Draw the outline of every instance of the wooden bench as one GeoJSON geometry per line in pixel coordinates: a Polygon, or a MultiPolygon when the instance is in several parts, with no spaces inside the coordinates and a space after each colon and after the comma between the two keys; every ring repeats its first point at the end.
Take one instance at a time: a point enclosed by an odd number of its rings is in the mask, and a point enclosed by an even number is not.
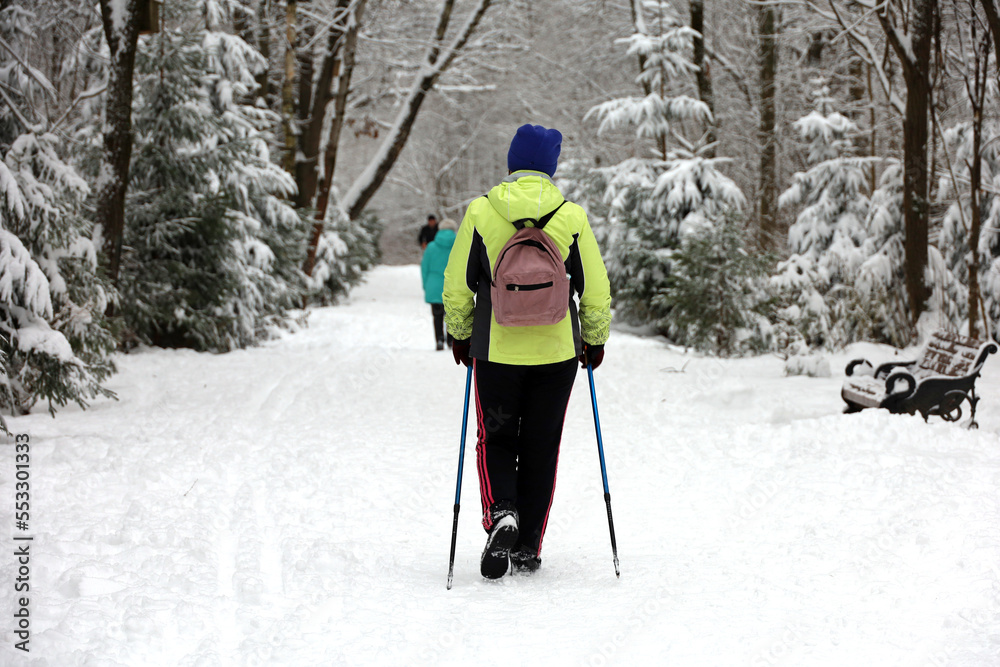
{"type": "Polygon", "coordinates": [[[844,412],[851,413],[874,407],[884,408],[895,414],[914,414],[919,412],[925,420],[932,414],[952,423],[962,418],[962,401],[968,401],[970,406],[969,428],[978,428],[975,413],[979,398],[975,393],[975,382],[988,355],[997,352],[997,345],[944,331],[937,331],[930,339],[918,359],[913,361],[883,363],[876,368],[864,358],[850,361],[845,370],[847,377],[843,385],[841,395],[847,406],[844,412]]]}

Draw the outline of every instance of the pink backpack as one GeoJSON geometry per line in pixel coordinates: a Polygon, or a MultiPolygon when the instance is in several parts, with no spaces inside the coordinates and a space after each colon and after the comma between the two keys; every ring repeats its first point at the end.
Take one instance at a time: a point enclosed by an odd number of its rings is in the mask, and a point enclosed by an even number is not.
{"type": "Polygon", "coordinates": [[[491,290],[492,306],[497,324],[504,326],[527,326],[550,325],[560,322],[567,314],[570,296],[570,281],[559,249],[543,229],[562,205],[538,220],[526,218],[511,222],[518,230],[502,249],[495,264],[491,290]],[[528,222],[534,223],[532,228],[524,225],[528,222]]]}

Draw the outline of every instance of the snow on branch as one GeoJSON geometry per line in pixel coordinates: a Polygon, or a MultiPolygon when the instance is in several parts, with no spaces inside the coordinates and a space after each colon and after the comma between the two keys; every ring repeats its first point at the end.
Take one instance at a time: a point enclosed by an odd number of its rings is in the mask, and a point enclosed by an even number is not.
{"type": "MultiPolygon", "coordinates": [[[[412,86],[388,135],[364,170],[355,180],[343,198],[343,205],[351,218],[355,218],[381,184],[404,147],[423,100],[438,78],[448,68],[465,45],[493,0],[479,0],[478,4],[449,46],[442,51],[437,41],[430,50],[426,60],[412,86]]],[[[438,28],[438,37],[443,39],[442,23],[447,24],[451,2],[445,2],[438,28]]]]}
{"type": "Polygon", "coordinates": [[[5,229],[0,228],[0,302],[10,305],[18,302],[31,313],[43,318],[52,316],[52,306],[48,281],[44,273],[20,240],[13,234],[5,229]]]}
{"type": "Polygon", "coordinates": [[[672,122],[683,120],[696,120],[700,122],[710,122],[712,117],[709,107],[703,102],[684,95],[670,98],[661,97],[657,92],[643,97],[630,97],[613,99],[598,105],[589,110],[585,116],[585,120],[593,116],[600,118],[599,133],[630,125],[636,125],[638,136],[653,138],[669,133],[672,122]]]}
{"type": "MultiPolygon", "coordinates": [[[[879,84],[891,105],[900,115],[905,115],[905,101],[895,92],[889,75],[881,65],[878,51],[872,43],[870,38],[860,30],[861,20],[848,23],[842,13],[833,0],[828,0],[831,9],[831,13],[824,12],[814,5],[810,5],[816,13],[828,19],[836,22],[842,29],[841,35],[848,35],[852,51],[874,70],[879,84]]],[[[869,9],[868,14],[875,13],[878,17],[888,38],[892,40],[888,29],[892,26],[887,24],[880,13],[886,2],[875,5],[870,5],[854,0],[869,9]]]]}
{"type": "Polygon", "coordinates": [[[0,37],[0,47],[18,62],[27,74],[38,83],[51,99],[56,100],[56,93],[54,88],[42,72],[33,67],[22,58],[10,44],[0,37]]]}

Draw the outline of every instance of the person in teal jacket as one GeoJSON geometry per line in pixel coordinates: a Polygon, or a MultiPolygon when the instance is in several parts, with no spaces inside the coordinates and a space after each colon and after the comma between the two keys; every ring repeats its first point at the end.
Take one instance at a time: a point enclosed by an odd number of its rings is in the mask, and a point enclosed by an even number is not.
{"type": "Polygon", "coordinates": [[[609,336],[611,295],[608,275],[586,213],[581,206],[566,200],[553,182],[563,137],[557,130],[525,124],[516,131],[507,155],[508,175],[485,196],[475,198],[468,207],[454,243],[445,275],[443,298],[445,317],[456,362],[474,366],[477,422],[477,458],[484,526],[489,535],[480,561],[482,576],[492,579],[504,576],[510,567],[519,572],[534,572],[541,564],[541,547],[554,494],[559,449],[567,405],[579,363],[597,369],[604,357],[604,346],[609,336]],[[571,285],[564,318],[552,324],[521,326],[499,325],[492,307],[491,286],[500,252],[517,231],[515,221],[548,219],[541,229],[559,252],[571,285]]]}
{"type": "Polygon", "coordinates": [[[450,335],[446,341],[444,325],[444,309],[442,296],[444,283],[444,274],[456,236],[457,225],[452,219],[445,219],[438,224],[435,237],[426,247],[421,264],[422,281],[425,297],[425,302],[431,305],[437,350],[444,350],[446,343],[450,343],[450,335]]]}

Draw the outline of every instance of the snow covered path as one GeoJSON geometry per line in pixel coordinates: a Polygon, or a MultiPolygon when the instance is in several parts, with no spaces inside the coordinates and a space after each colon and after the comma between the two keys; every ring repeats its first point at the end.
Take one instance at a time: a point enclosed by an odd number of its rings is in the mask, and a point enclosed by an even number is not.
{"type": "MultiPolygon", "coordinates": [[[[0,585],[5,586],[0,664],[69,665],[970,665],[1000,665],[1000,360],[990,359],[981,380],[980,431],[877,412],[842,416],[839,394],[843,362],[857,353],[886,352],[866,345],[831,360],[833,379],[785,378],[776,358],[722,361],[680,353],[656,341],[615,332],[596,378],[622,573],[614,576],[586,376],[578,375],[563,442],[557,490],[539,573],[486,582],[477,573],[482,544],[472,428],[467,447],[454,589],[445,589],[465,374],[446,352],[434,352],[429,309],[421,300],[418,267],[379,267],[345,306],[315,311],[307,329],[253,350],[216,355],[160,350],[122,356],[112,385],[120,401],[9,420],[12,431],[31,436],[31,652],[13,650],[15,558],[0,556],[0,585]]],[[[5,447],[0,466],[0,524],[13,533],[13,447],[5,447]]]]}

